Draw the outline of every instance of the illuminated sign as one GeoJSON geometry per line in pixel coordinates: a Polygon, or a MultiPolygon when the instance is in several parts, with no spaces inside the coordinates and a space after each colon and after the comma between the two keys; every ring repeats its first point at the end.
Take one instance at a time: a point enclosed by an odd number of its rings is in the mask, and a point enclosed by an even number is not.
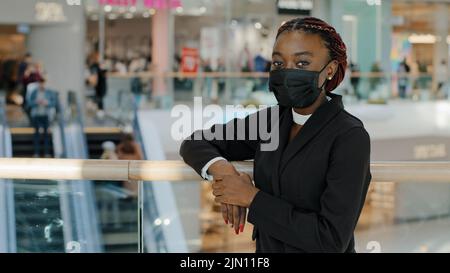
{"type": "MultiPolygon", "coordinates": [[[[175,9],[182,6],[181,4],[181,0],[140,0],[146,8],[159,9],[175,9]]],[[[119,7],[128,6],[136,6],[138,1],[139,0],[98,0],[98,1],[100,5],[121,6],[119,7]]]]}
{"type": "Polygon", "coordinates": [[[277,3],[278,13],[280,14],[301,15],[310,15],[311,11],[313,8],[313,1],[311,0],[278,0],[277,3]]]}
{"type": "Polygon", "coordinates": [[[61,22],[66,21],[66,17],[64,13],[63,7],[60,3],[50,2],[38,2],[35,6],[35,17],[37,21],[44,22],[61,22]]]}
{"type": "Polygon", "coordinates": [[[72,6],[81,6],[81,0],[66,0],[67,5],[72,6]]]}

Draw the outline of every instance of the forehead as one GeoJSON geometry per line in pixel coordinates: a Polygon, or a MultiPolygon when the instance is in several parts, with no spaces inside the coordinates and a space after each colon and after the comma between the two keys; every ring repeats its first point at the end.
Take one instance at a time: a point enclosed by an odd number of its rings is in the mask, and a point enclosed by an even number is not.
{"type": "Polygon", "coordinates": [[[308,33],[301,31],[296,30],[294,31],[287,31],[281,34],[275,42],[273,50],[281,53],[284,55],[290,55],[294,54],[298,52],[303,52],[307,51],[312,53],[315,56],[328,56],[328,50],[324,43],[322,39],[319,34],[308,33]]]}

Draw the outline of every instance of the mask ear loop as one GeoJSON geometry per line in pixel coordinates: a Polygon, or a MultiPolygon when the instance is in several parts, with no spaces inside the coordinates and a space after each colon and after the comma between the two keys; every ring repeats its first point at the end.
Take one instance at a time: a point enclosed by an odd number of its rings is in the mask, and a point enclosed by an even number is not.
{"type": "MultiPolygon", "coordinates": [[[[328,82],[329,81],[332,79],[332,76],[330,76],[326,78],[324,82],[320,88],[321,91],[325,90],[323,89],[324,87],[328,82]]],[[[331,60],[320,70],[319,75],[320,75],[333,60],[331,60]]],[[[328,93],[327,91],[326,93],[328,93]]]]}

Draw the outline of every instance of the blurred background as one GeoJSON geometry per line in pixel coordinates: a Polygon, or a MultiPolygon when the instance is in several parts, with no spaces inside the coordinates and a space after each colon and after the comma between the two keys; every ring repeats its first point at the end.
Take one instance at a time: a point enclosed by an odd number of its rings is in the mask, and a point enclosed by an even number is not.
{"type": "MultiPolygon", "coordinates": [[[[316,16],[333,25],[342,36],[347,46],[349,66],[344,81],[334,93],[343,95],[345,109],[362,120],[371,136],[371,161],[450,161],[450,87],[449,83],[450,1],[440,0],[82,0],[2,0],[0,6],[0,157],[13,157],[145,160],[180,160],[178,151],[181,140],[173,138],[171,128],[176,119],[170,114],[175,105],[194,106],[194,97],[201,97],[204,105],[273,105],[277,102],[268,89],[268,74],[276,31],[286,20],[301,16],[316,16]]],[[[223,223],[219,207],[213,201],[210,184],[200,181],[143,183],[139,188],[135,182],[44,180],[12,180],[0,178],[0,252],[254,252],[255,246],[251,239],[252,226],[248,223],[243,234],[237,235],[223,223]]],[[[411,180],[407,183],[373,182],[356,231],[357,252],[450,252],[450,184],[411,180]]],[[[216,121],[223,122],[233,117],[225,115],[216,121]]]]}

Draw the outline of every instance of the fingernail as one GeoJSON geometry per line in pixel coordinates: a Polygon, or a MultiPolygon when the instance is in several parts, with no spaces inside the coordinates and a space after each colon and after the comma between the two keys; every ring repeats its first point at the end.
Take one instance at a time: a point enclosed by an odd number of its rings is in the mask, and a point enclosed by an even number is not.
{"type": "Polygon", "coordinates": [[[244,230],[244,226],[242,223],[239,227],[240,229],[241,234],[244,230]]]}
{"type": "Polygon", "coordinates": [[[228,225],[228,220],[224,220],[226,225],[228,225]]]}
{"type": "Polygon", "coordinates": [[[238,230],[235,230],[236,235],[238,235],[239,231],[238,233],[238,230]]]}

